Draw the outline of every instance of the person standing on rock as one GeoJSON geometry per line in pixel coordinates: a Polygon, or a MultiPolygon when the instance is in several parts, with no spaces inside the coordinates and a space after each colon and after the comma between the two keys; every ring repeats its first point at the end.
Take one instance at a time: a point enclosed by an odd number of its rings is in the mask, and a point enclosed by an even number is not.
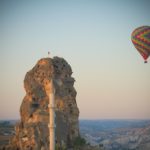
{"type": "Polygon", "coordinates": [[[50,57],[50,51],[48,51],[48,57],[50,57]]]}

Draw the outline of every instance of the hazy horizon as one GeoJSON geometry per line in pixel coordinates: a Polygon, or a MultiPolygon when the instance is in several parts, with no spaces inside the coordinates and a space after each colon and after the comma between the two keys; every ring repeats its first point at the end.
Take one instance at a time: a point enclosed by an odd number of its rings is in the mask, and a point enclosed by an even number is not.
{"type": "Polygon", "coordinates": [[[73,77],[76,79],[75,86],[77,93],[76,101],[80,111],[80,119],[150,119],[150,58],[148,59],[149,63],[145,64],[142,58],[133,45],[131,41],[131,34],[134,29],[143,25],[150,25],[150,0],[129,0],[123,1],[115,0],[111,1],[107,0],[71,0],[62,0],[50,1],[46,0],[42,1],[38,0],[26,1],[10,0],[0,1],[0,66],[1,70],[0,87],[0,120],[5,119],[19,119],[19,112],[20,106],[25,95],[25,91],[23,86],[23,82],[26,72],[33,68],[39,59],[47,56],[47,52],[50,51],[52,56],[59,56],[64,58],[71,65],[73,72],[73,77]]]}

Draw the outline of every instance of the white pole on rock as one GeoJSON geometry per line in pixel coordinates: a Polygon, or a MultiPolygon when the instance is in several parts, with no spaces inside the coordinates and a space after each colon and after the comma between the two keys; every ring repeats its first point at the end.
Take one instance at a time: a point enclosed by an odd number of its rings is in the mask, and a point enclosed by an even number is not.
{"type": "Polygon", "coordinates": [[[49,118],[50,116],[49,121],[50,121],[49,124],[49,130],[50,134],[49,132],[50,138],[49,136],[50,143],[50,147],[49,145],[50,150],[55,150],[55,108],[54,104],[55,96],[55,89],[53,83],[53,79],[51,79],[50,87],[49,100],[49,118]]]}

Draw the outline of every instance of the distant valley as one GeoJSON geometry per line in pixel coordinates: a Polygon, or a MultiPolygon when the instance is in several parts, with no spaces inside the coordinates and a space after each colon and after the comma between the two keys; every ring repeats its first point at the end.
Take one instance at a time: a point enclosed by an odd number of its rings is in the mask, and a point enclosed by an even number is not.
{"type": "Polygon", "coordinates": [[[106,150],[150,150],[150,120],[92,120],[80,120],[80,131],[82,135],[86,140],[89,143],[93,145],[98,145],[106,150]]]}

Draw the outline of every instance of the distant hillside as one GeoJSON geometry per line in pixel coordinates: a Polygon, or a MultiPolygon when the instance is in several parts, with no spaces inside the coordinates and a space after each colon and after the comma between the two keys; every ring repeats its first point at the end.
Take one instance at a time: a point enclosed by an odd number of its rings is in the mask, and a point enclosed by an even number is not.
{"type": "Polygon", "coordinates": [[[15,125],[19,120],[0,120],[0,125],[5,124],[15,125]]]}
{"type": "Polygon", "coordinates": [[[95,131],[100,130],[98,131],[110,130],[120,128],[128,128],[128,127],[132,128],[145,127],[149,125],[150,125],[150,120],[111,120],[107,119],[109,120],[80,120],[80,129],[85,128],[83,129],[88,128],[90,128],[92,130],[97,130],[95,131]]]}
{"type": "Polygon", "coordinates": [[[15,133],[14,126],[17,121],[18,120],[0,120],[0,147],[3,145],[7,145],[9,142],[10,138],[12,138],[12,137],[15,133]]]}
{"type": "Polygon", "coordinates": [[[150,150],[150,120],[97,120],[93,121],[87,120],[80,120],[80,131],[82,135],[87,141],[88,142],[93,145],[100,145],[106,149],[107,150],[120,150],[118,149],[125,150],[150,150]]]}

